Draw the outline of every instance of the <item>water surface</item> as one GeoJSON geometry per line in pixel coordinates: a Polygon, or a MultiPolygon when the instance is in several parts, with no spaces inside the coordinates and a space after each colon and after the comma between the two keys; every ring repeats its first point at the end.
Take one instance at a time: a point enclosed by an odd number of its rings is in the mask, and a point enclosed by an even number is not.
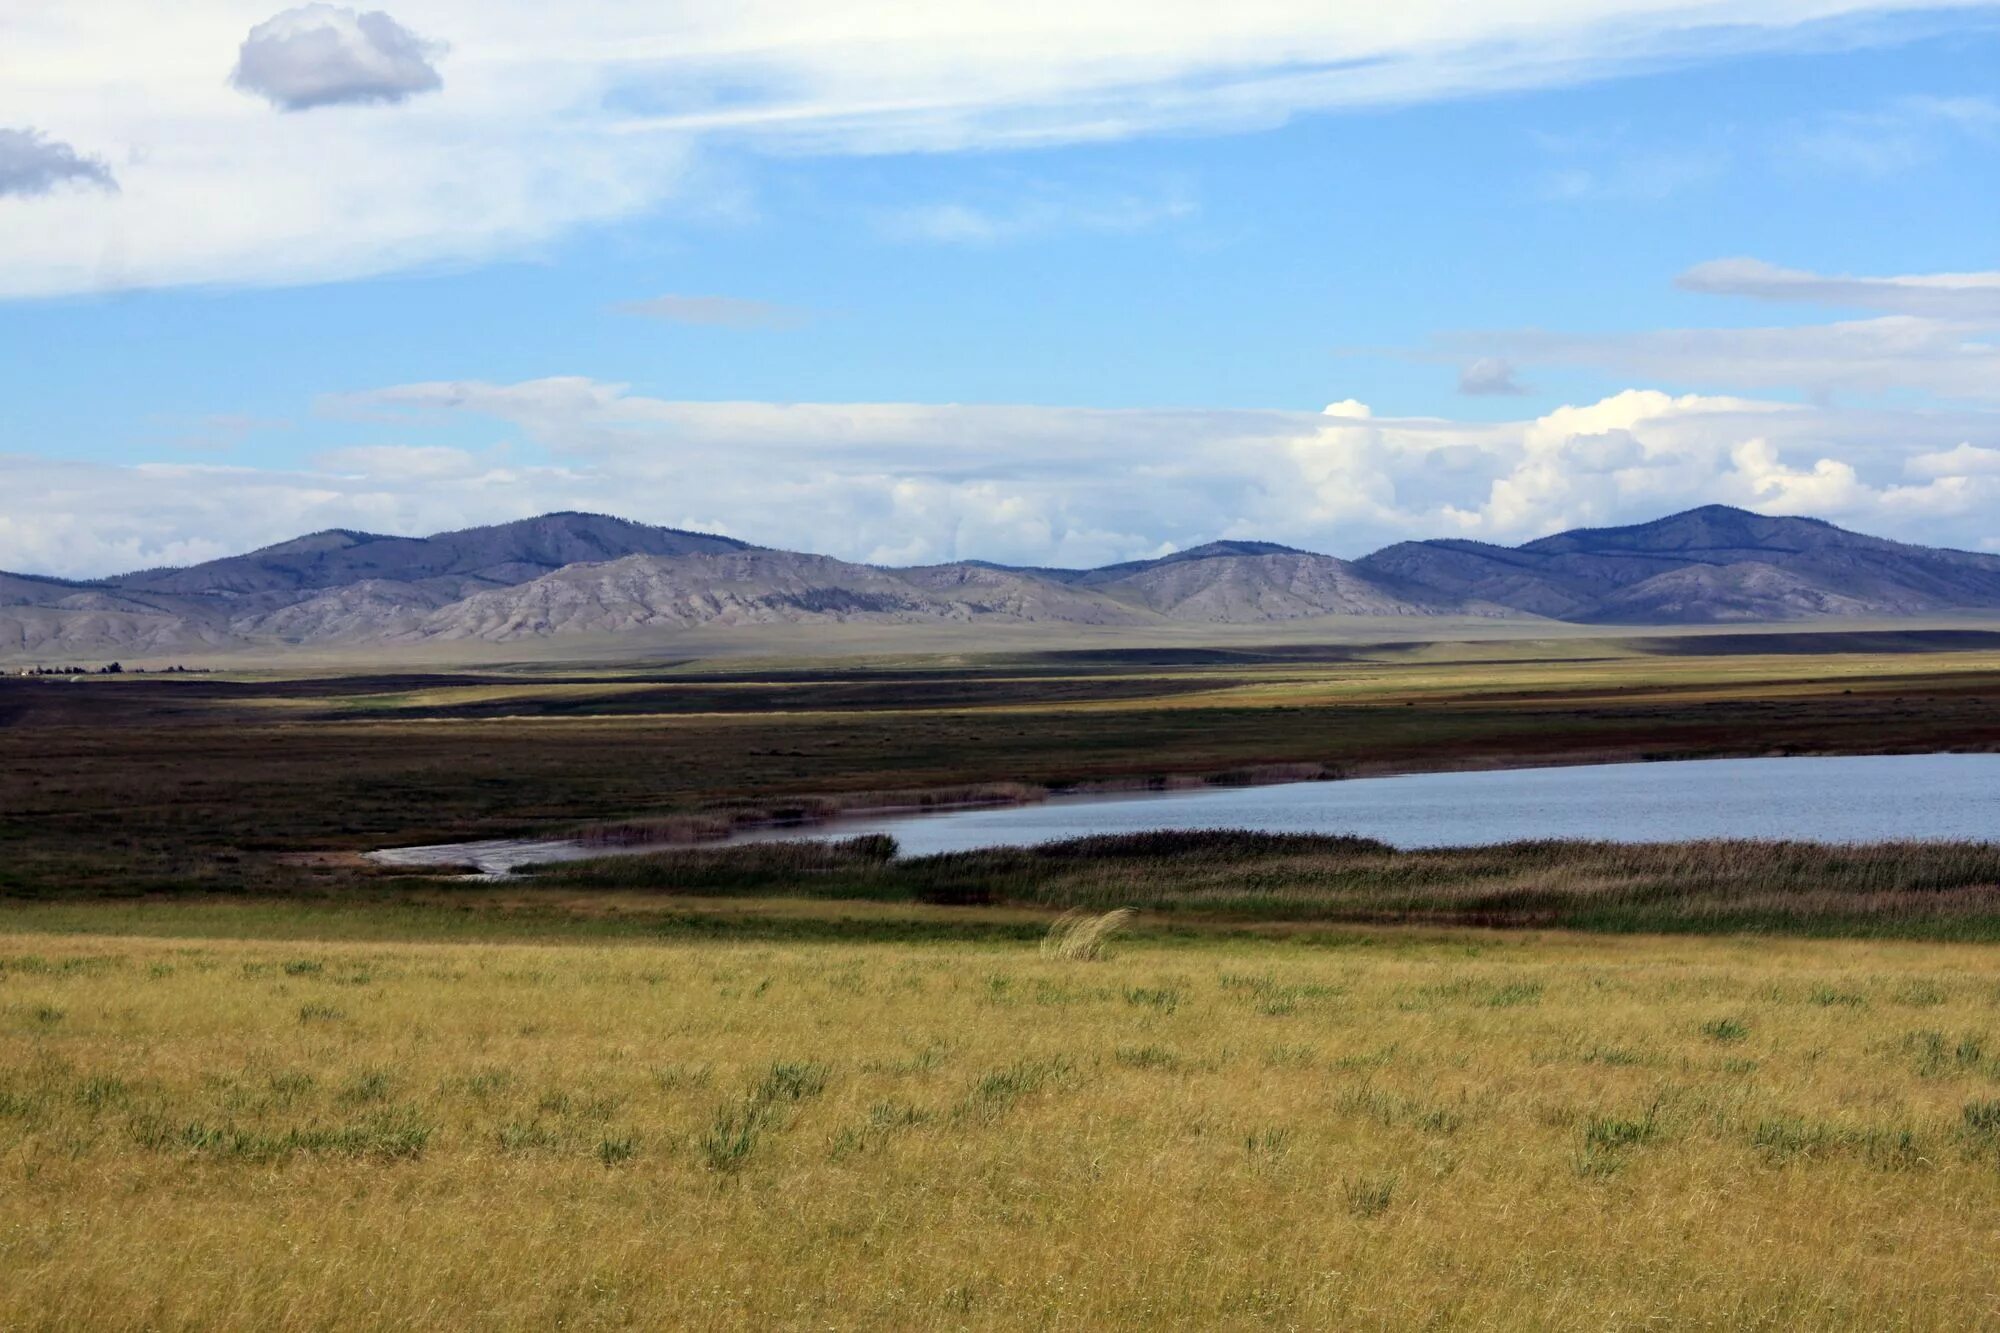
{"type": "MultiPolygon", "coordinates": [[[[1003,845],[1027,845],[1087,835],[1228,827],[1287,833],[1359,834],[1405,848],[1488,844],[1542,838],[1652,842],[1715,838],[1786,839],[1825,842],[2000,839],[2000,754],[1733,759],[1441,773],[1338,781],[1107,796],[1061,797],[1030,805],[844,819],[815,827],[747,830],[733,842],[888,834],[911,856],[1003,845]]],[[[517,864],[654,848],[592,849],[573,842],[496,842],[387,850],[372,855],[388,864],[474,864],[487,873],[505,873],[517,864]]]]}

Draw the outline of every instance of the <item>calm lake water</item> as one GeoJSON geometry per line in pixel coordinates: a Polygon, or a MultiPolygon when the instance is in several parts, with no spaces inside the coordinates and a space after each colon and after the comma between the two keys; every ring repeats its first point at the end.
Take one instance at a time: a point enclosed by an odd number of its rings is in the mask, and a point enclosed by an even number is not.
{"type": "MultiPolygon", "coordinates": [[[[1270,786],[1054,799],[1034,805],[848,819],[810,829],[755,829],[737,841],[891,835],[909,856],[1003,845],[1026,845],[1087,835],[1166,829],[1241,828],[1277,832],[1367,835],[1403,848],[1485,844],[1546,837],[1644,842],[1716,838],[1790,839],[1823,842],[1905,840],[2000,840],[2000,754],[1933,755],[1709,760],[1432,774],[1270,786]]],[[[385,862],[408,864],[474,863],[492,874],[532,861],[606,854],[571,843],[504,842],[402,849],[373,854],[385,862]]]]}

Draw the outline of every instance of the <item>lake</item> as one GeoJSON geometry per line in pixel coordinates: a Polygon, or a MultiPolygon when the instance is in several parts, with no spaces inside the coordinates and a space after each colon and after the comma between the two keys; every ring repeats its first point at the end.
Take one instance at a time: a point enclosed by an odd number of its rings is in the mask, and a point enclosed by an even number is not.
{"type": "MultiPolygon", "coordinates": [[[[909,857],[1001,845],[1025,845],[1089,835],[1167,829],[1239,828],[1288,833],[1359,834],[1405,848],[1489,844],[1528,839],[1578,839],[1647,842],[1718,838],[1785,839],[1825,842],[2000,839],[2000,754],[1731,759],[1438,773],[1337,781],[1104,796],[1057,797],[1037,804],[845,819],[816,827],[748,830],[734,842],[889,834],[909,857]]],[[[521,863],[660,848],[586,848],[572,842],[490,842],[388,850],[370,855],[388,865],[472,864],[501,875],[521,863]]]]}

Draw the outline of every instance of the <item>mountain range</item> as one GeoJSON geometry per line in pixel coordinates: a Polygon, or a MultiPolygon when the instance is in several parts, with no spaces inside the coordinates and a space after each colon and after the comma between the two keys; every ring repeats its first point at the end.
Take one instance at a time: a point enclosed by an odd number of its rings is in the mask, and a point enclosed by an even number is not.
{"type": "Polygon", "coordinates": [[[1603,624],[1664,625],[2000,612],[2000,556],[1899,544],[1808,518],[1766,516],[1710,505],[1631,527],[1571,530],[1512,547],[1460,540],[1404,541],[1353,562],[1267,542],[1219,541],[1158,558],[1084,570],[1014,567],[978,561],[887,569],[592,514],[563,513],[415,539],[332,529],[227,559],[86,581],[0,573],[0,654],[16,659],[463,640],[504,642],[553,636],[786,623],[1167,625],[1271,623],[1335,616],[1541,618],[1603,624]]]}

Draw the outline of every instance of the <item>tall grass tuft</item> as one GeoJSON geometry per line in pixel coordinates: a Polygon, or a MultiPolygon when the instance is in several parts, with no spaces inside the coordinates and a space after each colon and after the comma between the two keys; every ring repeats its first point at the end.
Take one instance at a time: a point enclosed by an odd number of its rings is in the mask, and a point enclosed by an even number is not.
{"type": "Polygon", "coordinates": [[[1072,909],[1064,912],[1052,924],[1040,947],[1042,957],[1070,961],[1092,961],[1107,957],[1109,939],[1127,925],[1135,914],[1128,908],[1118,908],[1101,914],[1072,909]]]}
{"type": "Polygon", "coordinates": [[[710,1126],[695,1141],[699,1156],[710,1172],[729,1173],[742,1168],[767,1130],[774,1129],[782,1109],[819,1096],[827,1086],[829,1071],[826,1065],[810,1061],[773,1063],[744,1098],[719,1106],[710,1126]]]}
{"type": "Polygon", "coordinates": [[[1343,1193],[1349,1214],[1360,1221],[1378,1218],[1388,1211],[1393,1202],[1398,1179],[1395,1173],[1349,1177],[1343,1184],[1343,1193]]]}

